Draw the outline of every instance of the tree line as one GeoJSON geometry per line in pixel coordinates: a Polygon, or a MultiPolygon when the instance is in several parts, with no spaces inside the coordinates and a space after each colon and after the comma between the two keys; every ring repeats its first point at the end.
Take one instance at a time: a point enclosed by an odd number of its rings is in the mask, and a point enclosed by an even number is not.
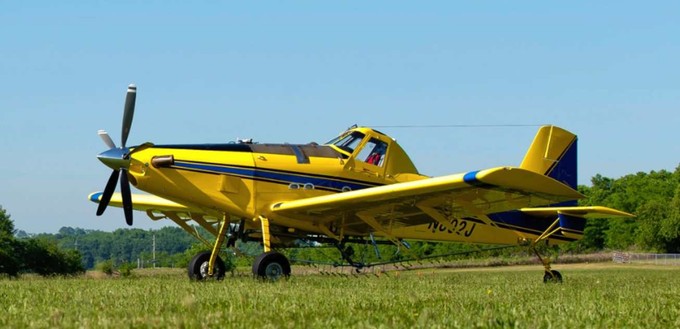
{"type": "Polygon", "coordinates": [[[16,277],[21,273],[28,272],[36,273],[42,275],[61,275],[76,274],[85,271],[81,261],[81,257],[79,253],[71,250],[65,250],[50,242],[40,239],[19,239],[15,237],[15,231],[14,224],[6,210],[0,206],[0,274],[16,277]]]}
{"type": "Polygon", "coordinates": [[[606,249],[631,249],[664,253],[680,253],[680,165],[672,172],[664,170],[630,174],[617,179],[604,177],[599,174],[592,178],[590,186],[579,186],[579,191],[587,196],[579,203],[583,205],[602,205],[635,214],[636,218],[616,219],[605,220],[601,219],[589,220],[586,226],[584,238],[571,246],[575,251],[592,251],[606,249]]]}
{"type": "Polygon", "coordinates": [[[79,228],[63,227],[55,234],[40,233],[32,236],[24,232],[18,232],[17,237],[20,239],[29,237],[43,241],[48,241],[62,249],[75,251],[81,255],[83,266],[87,269],[95,268],[98,263],[111,260],[114,264],[129,263],[146,267],[181,267],[187,264],[185,251],[198,241],[181,228],[168,226],[157,230],[129,229],[118,229],[112,232],[107,232],[96,230],[87,230],[79,228]],[[155,241],[155,256],[154,253],[154,239],[155,241]]]}
{"type": "MultiPolygon", "coordinates": [[[[184,267],[195,253],[206,248],[179,227],[165,227],[158,230],[120,229],[110,232],[63,227],[55,234],[44,233],[32,235],[22,231],[16,231],[6,211],[0,206],[0,272],[12,275],[23,272],[33,272],[44,275],[74,273],[95,267],[98,263],[110,261],[116,264],[128,263],[164,267],[184,267]],[[155,261],[153,264],[153,242],[155,236],[155,261]]],[[[579,202],[581,206],[595,205],[606,206],[635,214],[636,218],[614,219],[594,219],[587,222],[582,241],[560,245],[561,252],[581,253],[608,250],[632,250],[668,253],[680,253],[680,165],[673,172],[664,170],[630,174],[617,179],[597,175],[591,179],[591,186],[580,185],[577,189],[587,197],[579,202]]],[[[379,254],[381,261],[444,254],[460,253],[463,257],[467,257],[467,253],[486,249],[481,246],[453,243],[413,242],[409,251],[388,246],[371,247],[354,245],[357,260],[363,259],[376,261],[379,254]]],[[[304,260],[332,261],[339,258],[336,250],[311,246],[285,251],[291,259],[304,260]]],[[[260,252],[261,248],[255,244],[240,244],[241,248],[253,254],[260,252]]],[[[235,260],[239,264],[249,262],[235,260]]]]}

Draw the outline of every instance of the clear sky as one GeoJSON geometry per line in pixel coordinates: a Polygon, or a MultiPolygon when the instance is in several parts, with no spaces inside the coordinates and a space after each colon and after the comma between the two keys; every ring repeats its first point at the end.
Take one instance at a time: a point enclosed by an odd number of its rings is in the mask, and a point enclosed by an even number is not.
{"type": "MultiPolygon", "coordinates": [[[[245,2],[187,1],[0,1],[0,203],[11,215],[17,228],[31,233],[56,232],[64,226],[103,230],[126,227],[121,210],[111,207],[103,217],[95,217],[96,205],[85,199],[89,193],[102,190],[111,171],[95,158],[106,148],[95,132],[105,128],[119,144],[123,105],[127,84],[136,83],[138,88],[137,108],[128,144],[220,142],[249,137],[261,142],[325,142],[352,124],[379,126],[410,125],[468,125],[557,124],[579,135],[579,184],[587,184],[596,173],[615,178],[640,171],[673,170],[679,165],[680,87],[680,2],[676,1],[256,1],[245,2]]],[[[537,128],[525,127],[430,128],[379,128],[399,141],[423,174],[441,175],[519,163],[537,128]]],[[[161,227],[135,212],[136,228],[161,227]]]]}

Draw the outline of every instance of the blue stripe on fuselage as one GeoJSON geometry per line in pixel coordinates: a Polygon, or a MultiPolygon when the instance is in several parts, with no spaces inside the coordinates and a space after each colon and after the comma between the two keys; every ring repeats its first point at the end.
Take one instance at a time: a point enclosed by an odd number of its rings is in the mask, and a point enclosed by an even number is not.
{"type": "Polygon", "coordinates": [[[210,173],[232,175],[254,179],[287,184],[295,183],[300,184],[313,184],[315,188],[326,190],[341,191],[345,187],[355,190],[378,186],[378,184],[368,183],[360,183],[352,181],[334,179],[306,174],[300,174],[292,172],[276,171],[269,169],[263,169],[251,167],[238,167],[204,163],[196,163],[192,162],[176,161],[173,167],[178,168],[210,173]]]}

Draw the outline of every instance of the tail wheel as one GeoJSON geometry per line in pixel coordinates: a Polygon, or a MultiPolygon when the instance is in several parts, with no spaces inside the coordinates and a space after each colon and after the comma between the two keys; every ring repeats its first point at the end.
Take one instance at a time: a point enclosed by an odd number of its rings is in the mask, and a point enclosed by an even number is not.
{"type": "Polygon", "coordinates": [[[549,271],[545,271],[545,273],[543,279],[544,283],[562,283],[562,278],[561,273],[555,270],[551,270],[549,271]]]}
{"type": "MultiPolygon", "coordinates": [[[[188,266],[188,274],[190,279],[199,281],[207,279],[211,277],[208,275],[209,271],[209,263],[211,252],[202,252],[193,257],[188,266]]],[[[222,280],[225,276],[226,268],[224,263],[219,256],[216,259],[215,264],[213,270],[213,275],[212,277],[218,280],[222,280]]]]}
{"type": "Polygon", "coordinates": [[[274,251],[270,251],[262,254],[256,258],[253,264],[253,275],[257,278],[270,281],[275,281],[283,277],[289,277],[291,272],[290,264],[286,257],[282,254],[274,251]]]}

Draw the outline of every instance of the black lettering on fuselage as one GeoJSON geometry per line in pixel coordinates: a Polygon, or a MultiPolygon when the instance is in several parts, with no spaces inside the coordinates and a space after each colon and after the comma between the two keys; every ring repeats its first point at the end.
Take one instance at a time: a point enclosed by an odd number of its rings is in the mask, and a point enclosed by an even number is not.
{"type": "Polygon", "coordinates": [[[428,229],[433,233],[442,232],[446,232],[450,234],[462,235],[466,237],[470,237],[473,233],[476,227],[476,223],[465,220],[460,220],[455,218],[450,221],[450,226],[445,226],[436,221],[430,222],[428,225],[428,229]]]}

